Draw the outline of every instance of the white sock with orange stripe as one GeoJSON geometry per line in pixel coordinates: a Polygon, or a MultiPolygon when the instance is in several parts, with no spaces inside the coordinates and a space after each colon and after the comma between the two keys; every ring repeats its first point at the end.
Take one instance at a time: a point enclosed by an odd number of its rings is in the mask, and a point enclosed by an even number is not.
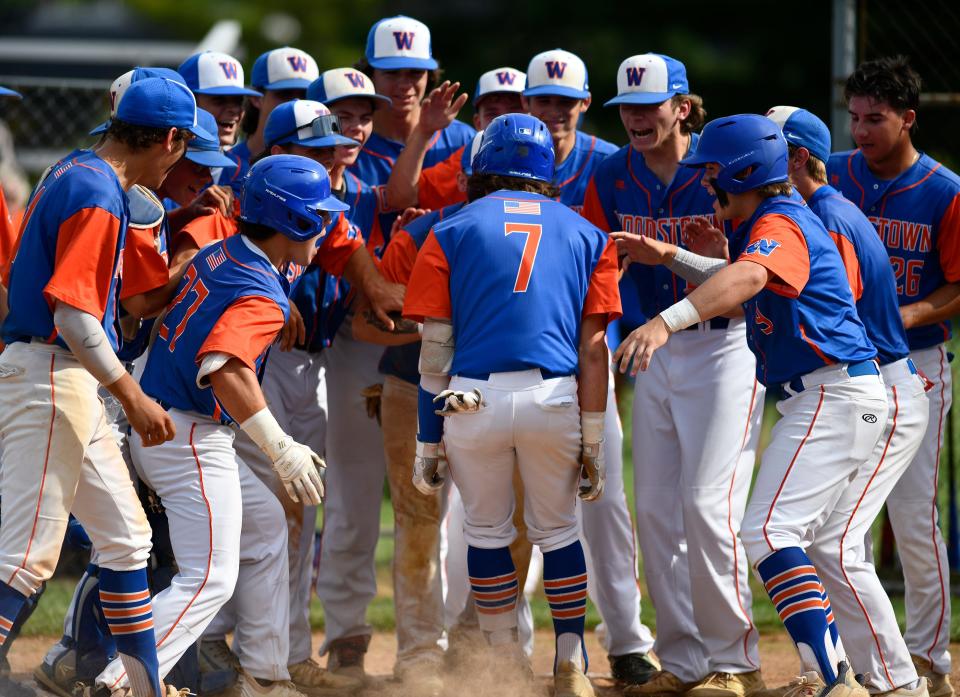
{"type": "Polygon", "coordinates": [[[482,549],[470,546],[467,557],[468,571],[478,616],[478,623],[491,645],[516,642],[518,621],[517,604],[519,590],[517,574],[508,548],[482,549]]]}
{"type": "MultiPolygon", "coordinates": [[[[115,642],[126,673],[126,677],[135,697],[162,697],[154,631],[151,600],[145,569],[133,571],[116,571],[100,569],[100,598],[104,616],[115,642]]],[[[119,685],[110,685],[109,688],[113,689],[119,685]]]]}
{"type": "Polygon", "coordinates": [[[579,540],[563,548],[544,552],[543,580],[545,593],[550,606],[556,637],[556,662],[569,661],[579,666],[586,672],[588,662],[583,642],[587,592],[587,575],[583,550],[579,540]]]}

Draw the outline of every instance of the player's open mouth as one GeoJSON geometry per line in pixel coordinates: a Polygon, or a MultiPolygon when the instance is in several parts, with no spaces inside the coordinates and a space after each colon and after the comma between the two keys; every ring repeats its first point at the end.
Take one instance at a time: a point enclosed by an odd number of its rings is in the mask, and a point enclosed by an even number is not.
{"type": "Polygon", "coordinates": [[[238,121],[218,121],[217,123],[219,128],[225,130],[231,130],[236,127],[238,121]]]}
{"type": "Polygon", "coordinates": [[[640,130],[636,129],[631,129],[630,133],[632,137],[639,138],[644,138],[649,136],[653,134],[654,129],[644,129],[640,130]]]}

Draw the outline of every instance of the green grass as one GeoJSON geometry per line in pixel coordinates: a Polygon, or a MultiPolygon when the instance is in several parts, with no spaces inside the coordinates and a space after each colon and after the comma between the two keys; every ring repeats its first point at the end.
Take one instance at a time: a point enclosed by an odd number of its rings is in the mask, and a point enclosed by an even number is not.
{"type": "MultiPolygon", "coordinates": [[[[386,491],[380,517],[382,533],[376,551],[376,562],[379,594],[368,609],[368,620],[377,630],[388,631],[394,630],[393,594],[390,564],[393,553],[393,513],[386,491]]],[[[76,579],[58,578],[50,582],[37,610],[24,629],[23,635],[59,636],[62,631],[63,618],[74,589],[76,579]]],[[[624,483],[629,504],[632,512],[634,503],[630,429],[632,406],[632,393],[628,388],[620,393],[620,412],[626,426],[624,444],[624,483]]],[[[753,579],[753,610],[755,622],[761,632],[782,632],[782,626],[770,602],[753,579]]],[[[532,607],[535,624],[539,628],[549,628],[551,624],[549,609],[541,590],[533,599],[532,607]]],[[[768,399],[765,408],[761,437],[761,450],[769,440],[770,430],[778,417],[772,399],[768,399]]],[[[642,619],[648,626],[655,627],[655,620],[652,606],[646,599],[641,568],[641,587],[645,599],[642,603],[642,619]]],[[[311,620],[316,630],[324,627],[323,609],[315,597],[311,606],[311,620]]],[[[951,638],[955,641],[960,640],[960,603],[954,603],[954,610],[951,620],[951,638]]],[[[942,510],[946,511],[949,480],[945,473],[941,478],[940,490],[942,510]]],[[[957,458],[951,454],[957,450],[949,447],[945,448],[943,468],[957,468],[957,458]]],[[[893,605],[902,627],[905,615],[903,597],[892,597],[893,605]]],[[[593,604],[588,603],[587,627],[595,627],[601,620],[593,604]]],[[[953,435],[953,441],[960,440],[959,429],[947,432],[946,436],[953,435]]],[[[960,582],[955,582],[954,588],[960,588],[960,582]]],[[[955,416],[960,421],[960,408],[955,416]]]]}

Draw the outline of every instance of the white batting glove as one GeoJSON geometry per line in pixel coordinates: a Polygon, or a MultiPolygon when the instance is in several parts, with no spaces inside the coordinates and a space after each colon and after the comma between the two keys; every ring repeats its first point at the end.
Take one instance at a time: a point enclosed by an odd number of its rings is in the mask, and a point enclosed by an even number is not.
{"type": "Polygon", "coordinates": [[[424,443],[417,440],[415,462],[414,462],[412,482],[416,489],[424,495],[435,495],[443,488],[447,466],[447,461],[442,456],[440,443],[424,443]]]}
{"type": "Polygon", "coordinates": [[[288,494],[293,501],[311,505],[319,505],[324,495],[324,487],[321,475],[325,468],[324,460],[308,447],[297,442],[281,428],[267,407],[265,407],[240,424],[241,429],[252,439],[271,461],[288,494]]]}
{"type": "Polygon", "coordinates": [[[324,486],[321,476],[321,472],[325,471],[325,464],[322,458],[308,447],[291,440],[283,450],[278,459],[273,461],[273,467],[283,483],[290,498],[295,502],[302,502],[306,505],[319,505],[324,497],[324,486]]]}
{"type": "Polygon", "coordinates": [[[447,389],[439,393],[433,400],[434,403],[441,402],[440,408],[435,411],[436,415],[445,416],[456,414],[475,413],[479,411],[483,403],[482,393],[476,388],[468,392],[458,391],[447,389]]]}
{"type": "Polygon", "coordinates": [[[580,482],[578,495],[583,500],[588,502],[598,500],[602,494],[605,482],[606,471],[603,447],[603,429],[605,416],[605,412],[581,412],[581,423],[582,443],[580,461],[580,482]]]}

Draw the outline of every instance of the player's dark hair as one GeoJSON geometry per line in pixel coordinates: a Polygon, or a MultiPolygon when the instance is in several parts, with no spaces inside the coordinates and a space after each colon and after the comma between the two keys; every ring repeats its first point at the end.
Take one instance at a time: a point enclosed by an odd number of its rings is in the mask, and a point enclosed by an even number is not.
{"type": "Polygon", "coordinates": [[[253,223],[239,219],[237,220],[239,232],[254,241],[264,241],[271,238],[278,233],[272,228],[264,225],[253,223]]]}
{"type": "Polygon", "coordinates": [[[700,131],[706,122],[707,112],[703,105],[703,99],[699,95],[693,94],[677,94],[672,97],[671,101],[674,108],[678,108],[684,101],[690,102],[690,113],[681,123],[680,128],[682,133],[688,134],[700,131]]]}
{"type": "MultiPolygon", "coordinates": [[[[171,128],[164,127],[153,127],[131,124],[113,117],[105,136],[117,141],[133,151],[141,151],[149,148],[154,144],[163,142],[171,128]]],[[[185,129],[178,129],[173,139],[176,144],[192,137],[189,131],[185,129]]]]}
{"type": "Polygon", "coordinates": [[[499,190],[508,190],[535,193],[551,198],[558,198],[560,194],[559,187],[551,183],[528,179],[494,174],[473,174],[468,178],[467,187],[467,199],[471,202],[499,190]]]}
{"type": "MultiPolygon", "coordinates": [[[[444,70],[438,64],[438,68],[426,71],[428,74],[428,80],[425,92],[425,95],[438,86],[442,82],[444,70]]],[[[353,67],[368,76],[372,82],[373,68],[369,63],[366,57],[361,57],[354,65],[353,67]]]]}
{"type": "Polygon", "coordinates": [[[771,198],[775,196],[790,196],[793,192],[793,186],[788,182],[777,182],[758,187],[755,191],[763,198],[771,198]]]}
{"type": "Polygon", "coordinates": [[[900,113],[909,109],[918,110],[922,83],[920,76],[909,64],[909,58],[900,55],[862,62],[846,81],[844,95],[847,102],[854,96],[866,96],[877,102],[885,102],[900,113]]]}
{"type": "Polygon", "coordinates": [[[242,132],[249,137],[251,135],[256,132],[260,117],[260,109],[253,105],[249,97],[244,98],[244,107],[243,116],[240,125],[242,132]]]}
{"type": "MultiPolygon", "coordinates": [[[[820,184],[827,184],[828,180],[825,163],[821,160],[810,154],[805,166],[807,174],[816,182],[820,184]]],[[[794,145],[788,144],[789,157],[793,157],[798,148],[794,145]]]]}

